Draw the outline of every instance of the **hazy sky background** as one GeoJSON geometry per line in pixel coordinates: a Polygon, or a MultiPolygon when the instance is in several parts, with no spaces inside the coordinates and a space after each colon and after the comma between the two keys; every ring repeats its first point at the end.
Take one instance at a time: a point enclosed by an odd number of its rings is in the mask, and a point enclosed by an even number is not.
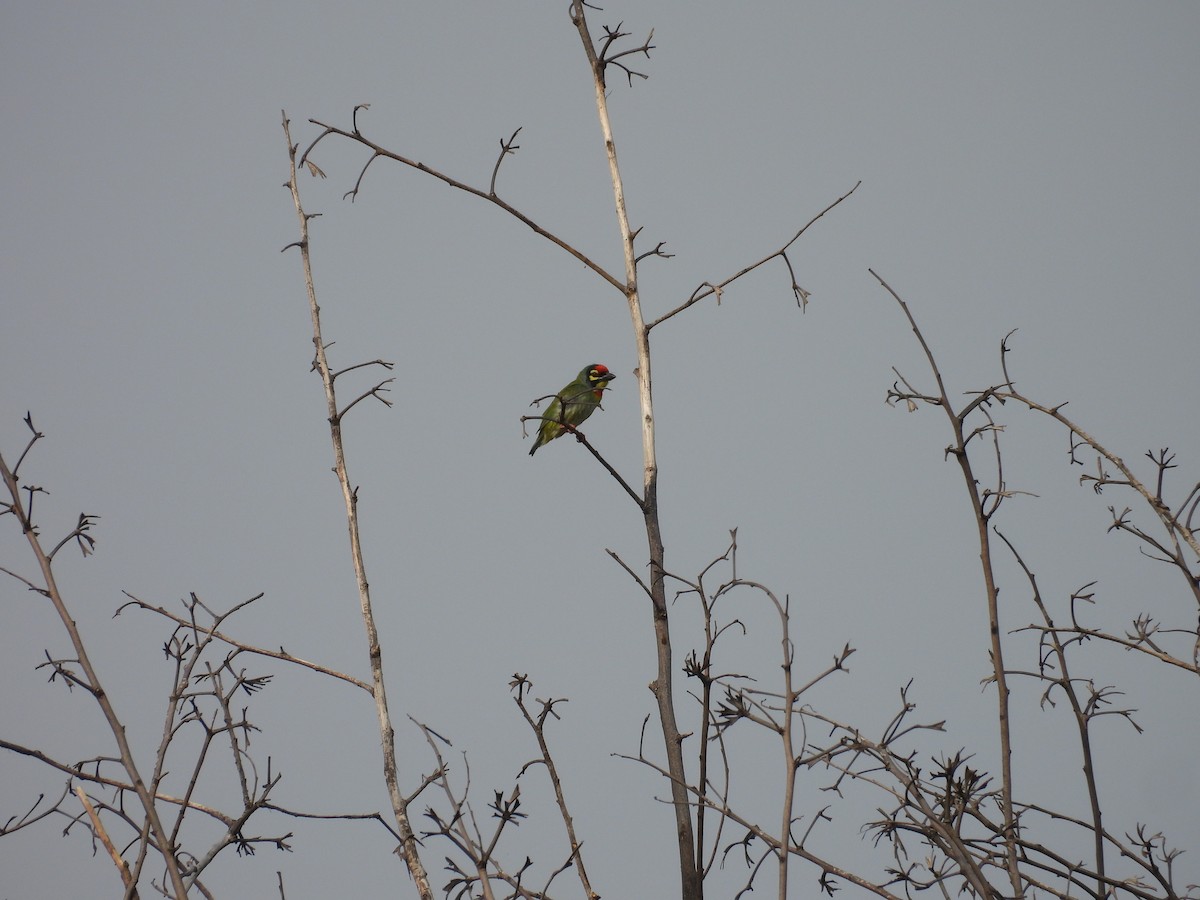
{"type": "MultiPolygon", "coordinates": [[[[1200,244],[1200,6],[1189,3],[678,3],[644,0],[591,13],[593,30],[619,22],[657,46],[632,90],[612,76],[610,103],[630,211],[643,251],[664,240],[674,259],[644,262],[640,286],[649,318],[780,247],[809,218],[860,180],[863,186],[797,244],[791,258],[813,301],[801,315],[778,261],[654,332],[662,515],[670,570],[693,577],[739,527],[740,573],[792,596],[801,672],[816,673],[845,642],[858,648],[851,669],[811,698],[826,711],[878,735],[909,678],[922,719],[949,722],[927,753],[974,747],[980,768],[995,766],[986,619],[968,503],[937,410],[908,414],[883,403],[895,366],[920,386],[931,382],[902,314],[866,271],[871,266],[910,301],[956,395],[999,381],[998,342],[1016,327],[1009,369],[1023,390],[1068,410],[1127,461],[1164,446],[1179,451],[1175,488],[1195,482],[1199,470],[1197,255],[1200,244]]],[[[280,109],[303,146],[317,134],[308,117],[348,127],[355,103],[369,137],[464,180],[485,187],[502,138],[524,127],[498,182],[502,197],[617,272],[621,255],[588,71],[564,3],[8,4],[0,14],[0,94],[5,123],[0,181],[0,448],[11,458],[23,447],[26,410],[46,437],[22,471],[51,492],[37,507],[47,538],[70,529],[79,510],[101,515],[95,558],[62,557],[59,580],[148,769],[170,672],[159,651],[168,629],[148,615],[111,616],[126,591],[168,607],[193,592],[220,609],[265,591],[234,628],[240,636],[365,676],[368,670],[305,301],[290,199],[280,109]]],[[[318,289],[335,368],[378,357],[396,361],[393,409],[363,404],[345,431],[408,788],[431,763],[406,714],[427,722],[469,754],[479,810],[535,750],[506,693],[509,676],[527,671],[539,696],[571,697],[553,736],[596,889],[606,897],[669,896],[677,884],[664,784],[613,754],[635,752],[655,667],[648,604],[604,548],[640,569],[646,554],[637,510],[575,442],[556,441],[530,460],[518,417],[592,361],[619,375],[586,434],[633,483],[641,470],[634,351],[623,296],[502,212],[397,165],[374,163],[356,203],[342,202],[367,156],[358,148],[329,141],[314,156],[328,180],[304,179],[318,289]]],[[[1009,503],[997,524],[1018,543],[1059,612],[1071,590],[1098,579],[1096,619],[1118,629],[1140,611],[1191,628],[1197,611],[1177,580],[1107,528],[1106,506],[1133,500],[1079,489],[1062,428],[1005,408],[1008,487],[1037,493],[1009,503]]],[[[1105,722],[1099,762],[1114,834],[1146,821],[1189,852],[1180,864],[1200,881],[1195,679],[1098,650],[1085,674],[1121,686],[1147,734],[1105,722]]],[[[277,680],[252,700],[256,753],[284,774],[276,802],[318,812],[385,809],[373,711],[364,695],[265,663],[277,680]]],[[[0,583],[0,734],[70,761],[112,750],[88,698],[48,684],[37,663],[68,648],[50,608],[9,579],[0,583]]],[[[262,821],[253,832],[296,831],[295,853],[224,859],[207,881],[221,897],[271,897],[281,868],[289,898],[407,895],[407,877],[380,828],[262,821]]],[[[0,841],[4,898],[115,895],[112,864],[57,820],[0,841]]],[[[1018,792],[1084,810],[1075,746],[1063,709],[1040,709],[1035,685],[1015,685],[1018,792]]],[[[0,756],[0,820],[61,789],[57,774],[11,755],[0,756]]],[[[524,778],[532,820],[502,852],[557,865],[563,850],[546,796],[524,778]]],[[[773,678],[778,641],[765,610],[747,595],[743,614],[756,628],[729,663],[773,678]]],[[[849,818],[821,848],[851,866],[876,858],[849,818]]],[[[1034,617],[1020,574],[1007,562],[1001,574],[1007,628],[1034,617]]],[[[0,565],[31,573],[33,563],[11,520],[1,522],[0,565]]],[[[753,762],[746,790],[771,797],[782,775],[770,750],[753,762]]],[[[698,643],[695,614],[680,600],[674,621],[677,660],[698,643]]],[[[1012,638],[1011,665],[1035,665],[1032,640],[1012,638]]],[[[426,861],[438,886],[445,847],[431,844],[426,861]]],[[[796,897],[813,890],[814,872],[800,868],[796,897]]],[[[806,791],[805,815],[828,801],[806,791]]]]}

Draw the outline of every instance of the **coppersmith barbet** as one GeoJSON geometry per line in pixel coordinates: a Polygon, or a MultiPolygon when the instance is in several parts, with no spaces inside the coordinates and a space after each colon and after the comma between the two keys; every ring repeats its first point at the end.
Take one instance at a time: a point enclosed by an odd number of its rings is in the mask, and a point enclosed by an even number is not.
{"type": "Polygon", "coordinates": [[[582,369],[576,379],[559,391],[546,409],[533,446],[530,451],[531,456],[544,444],[574,430],[588,418],[600,406],[603,392],[615,377],[603,364],[592,364],[582,369]]]}

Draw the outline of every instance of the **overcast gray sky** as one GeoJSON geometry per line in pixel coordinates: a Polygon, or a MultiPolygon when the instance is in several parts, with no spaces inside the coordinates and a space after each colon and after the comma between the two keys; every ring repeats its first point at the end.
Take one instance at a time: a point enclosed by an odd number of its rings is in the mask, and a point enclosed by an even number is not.
{"type": "MultiPolygon", "coordinates": [[[[930,382],[903,316],[866,271],[871,266],[909,300],[956,394],[999,381],[998,343],[1014,327],[1010,370],[1025,391],[1070,410],[1127,461],[1165,445],[1179,452],[1178,486],[1197,480],[1197,250],[1200,246],[1200,6],[1190,3],[642,3],[610,4],[591,21],[655,34],[647,81],[611,84],[610,102],[633,225],[676,256],[643,264],[641,286],[649,317],[770,252],[859,179],[863,186],[797,244],[791,258],[813,301],[802,315],[776,262],[654,333],[662,508],[669,569],[692,576],[740,529],[740,573],[792,596],[803,668],[816,672],[846,641],[858,648],[851,671],[814,700],[841,717],[882,728],[908,679],[925,718],[949,720],[942,750],[974,745],[993,766],[986,622],[969,512],[941,417],[886,407],[893,365],[919,384],[930,382]]],[[[48,537],[70,528],[79,510],[100,514],[96,557],[61,562],[61,584],[148,762],[170,673],[159,651],[166,630],[147,616],[111,617],[125,591],[168,606],[193,591],[218,608],[266,592],[241,621],[240,634],[363,675],[362,637],[297,255],[278,251],[296,238],[279,110],[304,146],[316,133],[308,117],[348,127],[354,104],[372,103],[360,121],[376,141],[484,187],[502,138],[524,127],[498,184],[505,199],[617,271],[620,251],[586,63],[563,2],[80,4],[8,4],[0,15],[0,98],[5,120],[0,188],[0,446],[7,457],[23,446],[26,409],[46,436],[24,473],[52,493],[38,505],[48,537]]],[[[605,362],[619,377],[586,433],[632,482],[641,468],[633,346],[623,297],[500,211],[398,166],[375,163],[356,203],[342,202],[366,156],[332,141],[315,154],[328,180],[304,179],[317,281],[335,368],[378,357],[396,361],[393,409],[363,405],[346,431],[409,785],[429,762],[404,715],[425,720],[469,754],[481,805],[534,751],[506,694],[509,675],[528,671],[540,696],[570,696],[555,737],[598,892],[624,898],[675,885],[664,785],[613,753],[635,751],[655,666],[648,608],[604,548],[639,567],[645,555],[636,509],[574,441],[556,441],[530,460],[518,417],[589,362],[605,362]]],[[[1187,627],[1196,613],[1176,582],[1106,528],[1109,502],[1077,487],[1061,430],[1007,408],[1008,486],[1040,495],[1011,502],[1002,521],[1055,601],[1095,579],[1105,621],[1119,624],[1143,609],[1187,627]]],[[[1200,708],[1192,681],[1100,652],[1093,671],[1125,688],[1148,733],[1108,724],[1101,763],[1115,833],[1147,820],[1193,854],[1200,848],[1195,752],[1200,708]]],[[[321,812],[384,808],[373,711],[359,695],[284,670],[252,707],[263,730],[254,747],[284,773],[278,802],[321,812]]],[[[111,749],[85,697],[66,694],[33,667],[67,647],[46,606],[9,580],[0,584],[0,734],[72,760],[111,749]]],[[[281,868],[290,898],[391,894],[406,878],[380,830],[292,824],[296,852],[227,860],[209,880],[221,896],[270,897],[281,868]]],[[[112,864],[56,822],[0,840],[0,882],[8,899],[113,894],[112,864]]],[[[1061,711],[1039,711],[1034,687],[1019,688],[1017,776],[1029,792],[1068,783],[1062,803],[1077,810],[1083,795],[1061,711]]],[[[0,756],[0,820],[62,784],[53,772],[0,756]]],[[[529,845],[505,848],[547,861],[552,814],[530,785],[529,845]]],[[[1013,628],[1033,618],[1022,580],[1004,572],[1005,623],[1013,628]]],[[[32,564],[11,520],[0,523],[0,565],[29,571],[32,564]]],[[[678,605],[677,658],[696,645],[695,616],[678,605]]],[[[850,862],[871,858],[854,829],[831,853],[850,862]]],[[[748,661],[778,646],[765,630],[746,645],[748,661]]],[[[1034,665],[1035,647],[1014,640],[1013,665],[1034,665]]]]}

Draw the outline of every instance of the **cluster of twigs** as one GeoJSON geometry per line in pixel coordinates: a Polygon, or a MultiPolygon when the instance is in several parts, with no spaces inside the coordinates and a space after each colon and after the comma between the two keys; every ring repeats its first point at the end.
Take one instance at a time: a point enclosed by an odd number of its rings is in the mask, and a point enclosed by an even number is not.
{"type": "MultiPolygon", "coordinates": [[[[1195,658],[1200,629],[1190,626],[1167,628],[1141,612],[1124,635],[1083,624],[1078,610],[1093,598],[1087,585],[1068,598],[1069,624],[1057,624],[1030,568],[1011,539],[996,529],[996,518],[1005,501],[1021,493],[1007,484],[997,408],[1011,401],[1055,419],[1070,431],[1070,463],[1080,464],[1083,449],[1095,454],[1097,474],[1079,479],[1097,491],[1110,486],[1130,490],[1159,528],[1138,525],[1132,508],[1112,508],[1112,530],[1130,534],[1147,547],[1146,555],[1179,571],[1190,594],[1196,590],[1199,556],[1194,528],[1200,485],[1186,487],[1174,503],[1166,497],[1166,471],[1175,465],[1169,450],[1146,453],[1156,470],[1151,491],[1123,461],[1056,407],[1040,404],[1016,389],[1004,362],[1009,338],[1001,343],[1003,381],[954,404],[934,356],[906,302],[880,279],[906,316],[925,355],[936,389],[922,392],[900,374],[887,399],[914,411],[924,404],[944,410],[953,438],[945,453],[961,467],[980,544],[984,597],[989,613],[993,669],[988,681],[998,692],[995,748],[931,750],[932,738],[946,729],[943,721],[915,722],[916,704],[903,687],[899,713],[873,738],[858,723],[841,721],[815,708],[807,698],[812,688],[845,668],[853,649],[848,645],[798,685],[789,599],[738,575],[736,531],[729,548],[692,580],[670,575],[704,612],[704,643],[689,655],[684,671],[700,685],[692,694],[701,712],[695,778],[686,784],[697,820],[698,850],[706,879],[716,865],[740,858],[749,874],[737,897],[759,889],[758,877],[771,868],[776,872],[776,897],[789,897],[789,862],[796,859],[812,865],[818,889],[831,896],[845,882],[880,897],[912,897],[927,891],[983,897],[1196,898],[1200,887],[1181,882],[1174,866],[1181,851],[1149,824],[1135,823],[1123,834],[1105,825],[1103,787],[1095,772],[1094,725],[1105,717],[1120,717],[1141,733],[1132,710],[1115,704],[1120,691],[1077,673],[1072,649],[1094,640],[1137,651],[1147,659],[1200,675],[1195,658]],[[1087,809],[1080,813],[1021,798],[1009,761],[1021,748],[1013,747],[1008,682],[1014,678],[1035,678],[1042,686],[1042,706],[1064,705],[1076,729],[1087,809]],[[801,815],[796,812],[803,799],[837,796],[853,784],[875,792],[878,817],[863,824],[863,833],[891,850],[882,877],[813,848],[834,816],[834,803],[819,803],[801,815]],[[723,668],[720,649],[726,636],[746,634],[745,603],[723,612],[728,596],[747,590],[764,598],[779,620],[778,683],[723,668]],[[761,786],[763,769],[731,755],[730,736],[746,729],[765,736],[784,760],[776,779],[780,825],[773,829],[761,826],[761,810],[739,799],[750,771],[761,786]],[[1039,623],[1004,631],[999,614],[995,551],[1006,547],[1025,574],[1039,623]],[[1013,636],[1031,632],[1038,637],[1040,667],[1030,673],[1005,666],[1004,651],[1013,636]],[[1081,859],[1062,849],[1076,844],[1080,835],[1091,840],[1091,859],[1081,859]],[[1001,760],[997,776],[977,766],[975,757],[981,754],[1001,760]],[[713,589],[706,583],[719,565],[727,565],[730,575],[713,589]],[[994,476],[986,481],[979,476],[989,459],[994,476]],[[1166,649],[1168,638],[1180,642],[1177,650],[1166,649]]],[[[643,748],[631,758],[670,779],[672,773],[643,748]]]]}
{"type": "Polygon", "coordinates": [[[442,748],[451,746],[448,740],[423,723],[415,723],[422,732],[438,765],[434,779],[445,800],[443,812],[430,804],[424,814],[431,826],[422,832],[422,839],[448,842],[458,857],[446,856],[445,867],[450,876],[444,888],[448,898],[496,897],[501,884],[506,896],[531,900],[550,900],[558,889],[554,882],[572,870],[586,899],[599,900],[600,895],[592,888],[583,857],[583,842],[578,838],[566,798],[565,786],[549,746],[548,721],[560,719],[556,707],[566,699],[533,700],[538,706],[530,707],[532,684],[527,675],[515,673],[510,684],[516,706],[538,745],[539,755],[521,766],[510,791],[494,790],[486,808],[491,812],[486,826],[477,815],[470,798],[470,765],[463,753],[464,784],[456,789],[442,748]],[[521,779],[536,769],[542,770],[552,788],[567,844],[565,855],[544,874],[528,854],[516,868],[506,865],[499,850],[502,840],[526,818],[521,797],[521,779]]]}
{"type": "Polygon", "coordinates": [[[20,472],[35,444],[44,437],[26,416],[30,439],[11,469],[0,453],[0,472],[7,497],[0,505],[0,516],[14,516],[39,565],[39,576],[27,576],[7,567],[0,570],[52,605],[72,646],[71,655],[44,654],[48,680],[89,696],[105,715],[117,753],[87,751],[85,758],[68,761],[18,740],[0,739],[0,748],[35,761],[68,777],[66,787],[53,799],[40,794],[25,811],[0,824],[0,836],[16,832],[53,817],[67,819],[64,834],[86,829],[95,848],[103,848],[115,864],[127,897],[136,897],[145,872],[155,892],[167,897],[211,896],[203,877],[220,854],[231,846],[240,855],[252,855],[262,846],[290,852],[294,833],[278,829],[263,834],[255,823],[269,813],[272,817],[375,821],[399,840],[399,835],[377,812],[317,814],[281,806],[272,799],[282,778],[269,756],[263,762],[251,752],[256,728],[249,714],[249,698],[269,688],[274,676],[256,671],[259,661],[270,658],[370,691],[370,684],[285,651],[253,646],[227,634],[231,618],[262,598],[260,594],[218,612],[192,593],[178,612],[131,596],[116,612],[147,611],[171,626],[161,650],[170,667],[161,734],[149,772],[139,769],[124,721],[119,717],[87,649],[86,642],[54,575],[61,550],[76,545],[85,556],[94,551],[96,516],[81,513],[75,526],[48,550],[43,547],[42,530],[32,513],[33,500],[46,489],[25,482],[20,472]],[[227,810],[205,800],[201,780],[232,783],[241,802],[227,810]]]}
{"type": "MultiPolygon", "coordinates": [[[[247,855],[264,843],[286,850],[291,834],[256,835],[248,830],[251,818],[271,804],[270,797],[280,778],[268,758],[262,770],[249,751],[254,727],[241,700],[265,688],[272,677],[251,674],[239,665],[240,649],[229,649],[213,636],[224,620],[253,600],[219,615],[194,596],[185,605],[185,615],[166,614],[176,623],[162,650],[173,669],[163,717],[162,735],[150,771],[142,775],[124,727],[88,653],[86,643],[54,575],[58,552],[74,544],[86,555],[93,551],[95,516],[82,514],[73,528],[49,550],[43,548],[40,528],[32,513],[33,499],[45,489],[22,482],[21,469],[34,445],[44,436],[34,428],[31,415],[25,419],[31,437],[11,469],[0,454],[0,471],[7,496],[0,513],[16,518],[39,566],[39,576],[27,576],[6,568],[2,570],[52,605],[71,644],[70,656],[45,654],[49,680],[88,695],[104,714],[117,753],[99,752],[78,761],[67,762],[19,741],[0,740],[1,748],[39,762],[68,776],[67,786],[53,802],[40,795],[32,807],[0,826],[0,835],[18,831],[51,816],[67,818],[66,834],[78,827],[88,830],[95,845],[103,847],[115,863],[128,896],[135,896],[144,868],[162,866],[152,883],[165,894],[182,897],[193,887],[206,894],[201,876],[221,851],[230,846],[247,855]],[[205,803],[197,796],[201,772],[223,754],[240,790],[241,807],[228,813],[205,803]],[[183,842],[183,825],[197,817],[217,829],[203,851],[190,851],[183,842]],[[170,776],[175,769],[186,775],[170,776]]],[[[151,608],[135,598],[127,605],[151,608]]]]}
{"type": "Polygon", "coordinates": [[[365,135],[355,106],[348,129],[310,119],[321,131],[301,152],[285,117],[290,189],[301,237],[287,247],[300,253],[313,328],[314,361],[326,400],[336,475],[342,490],[372,675],[366,682],[290,654],[241,643],[224,628],[229,618],[257,597],[220,614],[193,595],[179,614],[132,597],[124,607],[148,611],[172,623],[163,651],[174,670],[153,770],[144,777],[54,578],[54,558],[66,546],[92,551],[96,516],[86,515],[48,551],[32,516],[41,488],[22,483],[18,472],[39,435],[27,418],[32,437],[11,470],[0,457],[6,496],[0,514],[14,516],[39,565],[37,578],[2,569],[52,604],[73,647],[68,657],[46,656],[50,680],[85,690],[105,714],[117,751],[68,764],[14,741],[0,745],[66,773],[72,780],[55,801],[42,799],[0,828],[1,835],[62,815],[110,853],[131,898],[152,858],[162,867],[155,889],[182,899],[194,888],[207,896],[201,876],[224,848],[250,854],[261,844],[287,850],[292,834],[253,835],[249,823],[264,812],[309,816],[275,805],[271,797],[280,780],[269,759],[261,769],[249,751],[254,728],[242,699],[266,689],[272,676],[250,673],[245,661],[270,659],[340,680],[370,694],[375,704],[391,811],[320,817],[371,818],[390,831],[422,900],[434,897],[423,855],[433,846],[448,846],[446,896],[550,898],[573,872],[586,899],[597,900],[546,731],[563,700],[532,700],[530,679],[516,674],[511,685],[516,706],[539,748],[509,791],[494,790],[482,813],[471,800],[470,766],[457,787],[445,754],[446,738],[418,722],[436,765],[405,794],[358,527],[358,490],[349,475],[341,428],[348,412],[370,398],[389,406],[387,377],[342,402],[336,388],[347,373],[393,365],[378,359],[335,370],[328,360],[311,268],[309,214],[302,203],[298,172],[325,175],[312,157],[328,139],[348,140],[370,151],[347,198],[354,200],[375,160],[396,162],[495,206],[583,264],[624,297],[637,353],[643,456],[642,480],[623,477],[581,433],[575,435],[635,504],[645,529],[648,558],[643,569],[609,553],[646,595],[658,655],[652,688],[661,743],[651,749],[645,735],[631,760],[662,775],[674,817],[682,899],[701,900],[713,871],[741,860],[748,872],[736,897],[757,890],[762,873],[773,871],[779,900],[795,894],[795,867],[803,864],[826,895],[847,884],[879,897],[911,897],[927,891],[981,897],[1196,898],[1198,888],[1176,884],[1175,851],[1161,834],[1142,824],[1122,836],[1106,827],[1092,744],[1094,722],[1109,714],[1133,721],[1131,710],[1111,707],[1118,692],[1077,674],[1072,650],[1091,640],[1138,652],[1144,659],[1200,675],[1200,627],[1167,626],[1142,613],[1122,635],[1088,625],[1077,610],[1091,599],[1087,585],[1070,597],[1068,623],[1058,622],[1015,542],[996,529],[996,516],[1017,491],[1007,484],[997,409],[1010,402],[1049,417],[1068,429],[1071,464],[1096,463],[1080,480],[1095,490],[1128,490],[1153,524],[1114,504],[1110,529],[1134,536],[1148,555],[1177,569],[1200,608],[1200,543],[1195,532],[1200,483],[1172,502],[1165,491],[1176,458],[1166,449],[1147,454],[1156,469],[1152,487],[1057,406],[1043,405],[1015,388],[1001,347],[1002,380],[957,404],[907,303],[876,275],[906,317],[926,357],[933,388],[923,391],[899,373],[887,400],[913,411],[927,405],[942,410],[952,436],[946,453],[960,468],[977,535],[995,700],[997,772],[976,768],[974,752],[929,749],[945,723],[917,721],[907,685],[896,716],[875,731],[817,710],[813,688],[846,671],[853,649],[847,643],[822,665],[796,658],[791,599],[737,573],[737,539],[693,579],[667,569],[659,512],[650,332],[771,262],[782,261],[797,305],[808,304],[788,252],[808,228],[854,193],[857,184],[806,222],[783,246],[722,279],[703,281],[690,295],[647,322],[638,286],[639,266],[648,259],[669,259],[663,242],[641,252],[629,221],[608,108],[608,74],[644,79],[631,60],[651,55],[653,35],[627,49],[621,25],[593,39],[582,0],[569,5],[593,78],[597,113],[611,176],[625,271],[616,274],[499,195],[497,185],[502,163],[517,152],[519,128],[502,141],[486,187],[479,187],[384,147],[365,135]],[[1011,679],[1038,679],[1045,705],[1064,701],[1075,723],[1089,808],[1083,816],[1022,799],[1013,775],[1011,679]],[[513,832],[526,816],[519,780],[538,768],[554,791],[567,847],[547,866],[505,862],[513,832]],[[725,639],[748,630],[743,618],[725,607],[734,595],[757,598],[777,619],[780,652],[772,667],[780,682],[724,669],[725,639]],[[861,830],[887,853],[879,872],[869,872],[819,846],[835,805],[851,788],[870,794],[876,813],[861,830]],[[705,628],[682,667],[698,714],[696,733],[682,733],[678,722],[668,583],[678,585],[674,600],[698,603],[705,628]],[[732,734],[765,737],[780,765],[774,826],[764,826],[760,808],[743,799],[742,785],[768,771],[735,756],[732,734]],[[1007,632],[1001,619],[995,553],[1006,546],[1025,575],[1038,622],[1007,632]],[[234,812],[221,812],[198,799],[199,775],[220,755],[227,760],[242,801],[234,812]],[[1010,640],[1024,632],[1037,636],[1038,670],[1017,671],[1004,662],[1010,640]],[[1061,852],[1045,833],[1053,827],[1090,835],[1092,851],[1086,862],[1061,852]],[[216,826],[202,853],[183,846],[184,816],[216,826]],[[421,812],[424,830],[414,828],[414,802],[441,791],[421,812]],[[170,769],[185,771],[178,793],[167,793],[170,769]],[[185,748],[191,764],[168,766],[185,748]]]}

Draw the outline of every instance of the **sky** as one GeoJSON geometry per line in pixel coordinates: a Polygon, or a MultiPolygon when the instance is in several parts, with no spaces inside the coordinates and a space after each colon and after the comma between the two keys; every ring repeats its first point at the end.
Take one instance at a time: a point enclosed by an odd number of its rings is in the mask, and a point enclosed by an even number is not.
{"type": "MultiPolygon", "coordinates": [[[[656,47],[631,86],[610,78],[610,110],[637,246],[675,254],[643,262],[639,281],[648,318],[780,248],[805,222],[860,181],[862,186],[797,242],[790,256],[811,303],[799,311],[783,265],[775,261],[653,332],[661,507],[669,570],[692,578],[739,533],[739,572],[791,598],[800,669],[816,673],[847,642],[858,651],[811,702],[879,733],[909,680],[922,717],[948,721],[927,754],[969,747],[994,766],[994,695],[979,683],[988,673],[986,618],[969,506],[938,410],[909,413],[883,402],[897,373],[927,387],[931,377],[901,311],[867,271],[871,267],[908,301],[955,397],[1000,382],[999,341],[1015,328],[1008,363],[1018,387],[1068,413],[1152,480],[1143,452],[1168,446],[1179,455],[1167,489],[1179,498],[1200,472],[1196,350],[1200,185],[1200,6],[1184,3],[641,3],[591,13],[593,31],[618,23],[656,47]]],[[[364,646],[298,255],[280,250],[297,238],[280,111],[303,147],[320,132],[308,119],[348,127],[353,106],[373,141],[484,188],[504,137],[523,129],[497,180],[499,195],[615,272],[621,250],[586,62],[563,3],[75,4],[8,4],[0,14],[0,104],[6,123],[0,179],[0,451],[12,460],[24,445],[26,411],[44,435],[22,472],[50,492],[37,505],[45,536],[68,532],[80,511],[98,514],[96,555],[60,559],[59,580],[143,761],[153,758],[170,671],[160,652],[168,628],[149,614],[113,616],[125,593],[174,609],[192,592],[219,609],[264,594],[235,621],[239,636],[366,677],[364,646]]],[[[328,140],[313,155],[327,179],[303,178],[317,288],[334,367],[380,358],[395,362],[390,407],[362,403],[346,421],[347,446],[407,785],[431,764],[410,715],[448,736],[468,759],[479,810],[536,750],[506,687],[513,672],[529,673],[539,697],[570,697],[552,736],[598,892],[614,898],[675,886],[665,786],[633,762],[655,666],[648,604],[606,549],[640,572],[646,553],[637,509],[575,442],[557,441],[530,458],[519,418],[588,363],[603,362],[618,376],[586,434],[630,482],[639,480],[641,447],[630,323],[622,295],[500,210],[399,165],[373,163],[355,202],[344,200],[367,157],[359,147],[328,140]]],[[[1172,575],[1106,526],[1132,498],[1080,488],[1063,430],[1029,413],[1002,409],[1007,484],[1020,491],[999,518],[1061,613],[1072,590],[1096,580],[1097,618],[1118,629],[1143,610],[1176,627],[1195,627],[1195,603],[1172,575]]],[[[1184,849],[1200,846],[1195,755],[1200,708],[1192,680],[1108,650],[1088,648],[1087,674],[1120,687],[1146,733],[1105,721],[1100,766],[1114,833],[1146,820],[1184,849]]],[[[319,812],[385,809],[373,708],[362,696],[308,674],[263,664],[276,680],[252,700],[256,752],[284,774],[277,802],[319,812]]],[[[0,736],[72,760],[112,751],[95,709],[35,667],[68,646],[48,607],[13,580],[0,581],[0,736]]],[[[380,829],[287,820],[260,829],[295,831],[294,853],[224,859],[208,879],[218,896],[277,897],[277,869],[290,897],[414,896],[380,829]]],[[[2,895],[13,900],[114,890],[112,863],[58,820],[0,839],[2,895]]],[[[1018,787],[1084,809],[1065,711],[1040,705],[1036,685],[1015,687],[1018,787]]],[[[60,776],[12,754],[0,756],[0,821],[63,787],[60,776]]],[[[547,796],[526,776],[522,791],[535,815],[505,852],[546,862],[563,852],[547,796]]],[[[749,596],[735,609],[754,626],[729,661],[773,679],[779,636],[749,596]]],[[[767,802],[780,783],[775,757],[746,746],[747,802],[767,802]]],[[[851,817],[832,827],[826,849],[851,864],[881,865],[851,817]]],[[[1009,560],[1000,573],[1006,627],[1033,620],[1026,583],[1009,560]]],[[[28,573],[34,564],[12,520],[0,520],[0,566],[28,573]]],[[[694,605],[673,606],[677,660],[699,641],[694,605]]],[[[1011,636],[1013,666],[1036,664],[1034,642],[1011,636]]],[[[427,855],[437,885],[445,847],[427,855]]],[[[713,882],[732,896],[737,872],[713,882]]],[[[232,799],[214,774],[213,801],[232,799]]],[[[806,815],[826,801],[808,790],[806,815]]]]}

